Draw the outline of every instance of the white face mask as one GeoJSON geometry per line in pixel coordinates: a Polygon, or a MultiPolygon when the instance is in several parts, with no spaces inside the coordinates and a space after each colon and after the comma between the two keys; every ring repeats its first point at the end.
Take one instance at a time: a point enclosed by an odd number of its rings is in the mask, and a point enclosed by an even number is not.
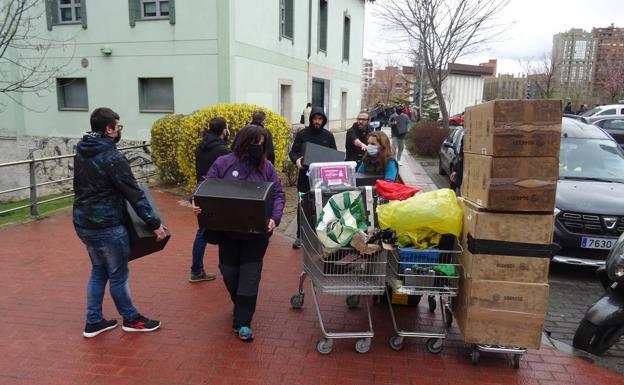
{"type": "Polygon", "coordinates": [[[367,147],[367,152],[370,156],[374,156],[378,154],[378,146],[370,144],[367,147]]]}

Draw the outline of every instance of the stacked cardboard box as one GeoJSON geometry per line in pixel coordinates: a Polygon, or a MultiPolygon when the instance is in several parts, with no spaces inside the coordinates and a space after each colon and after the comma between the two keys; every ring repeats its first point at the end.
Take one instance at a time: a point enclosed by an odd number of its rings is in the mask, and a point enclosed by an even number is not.
{"type": "Polygon", "coordinates": [[[463,270],[456,310],[456,318],[466,342],[472,343],[539,348],[542,328],[548,300],[548,271],[554,222],[553,210],[555,203],[561,123],[561,102],[557,100],[498,100],[466,109],[465,116],[463,199],[460,200],[464,210],[464,227],[462,239],[463,253],[461,259],[463,270]]]}

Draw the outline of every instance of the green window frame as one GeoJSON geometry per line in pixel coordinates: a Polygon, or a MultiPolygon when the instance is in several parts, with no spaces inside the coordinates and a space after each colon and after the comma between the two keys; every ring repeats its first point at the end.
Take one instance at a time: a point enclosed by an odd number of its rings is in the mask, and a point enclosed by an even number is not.
{"type": "Polygon", "coordinates": [[[343,29],[343,47],[342,60],[348,62],[350,58],[350,34],[351,18],[346,12],[344,16],[343,29]]]}
{"type": "Polygon", "coordinates": [[[128,0],[129,14],[129,24],[132,28],[136,26],[136,21],[164,20],[168,19],[171,25],[175,25],[176,21],[176,13],[175,0],[128,0]],[[146,16],[146,7],[153,4],[155,11],[155,15],[150,14],[146,16]],[[168,8],[167,12],[163,6],[166,2],[168,8]]]}
{"type": "Polygon", "coordinates": [[[83,29],[87,29],[87,0],[45,0],[45,11],[47,28],[50,32],[54,26],[61,25],[71,25],[80,24],[83,29]],[[61,12],[65,12],[66,10],[70,10],[71,20],[61,20],[61,12]]]}
{"type": "Polygon", "coordinates": [[[280,39],[284,38],[292,40],[294,43],[294,0],[280,0],[280,39]]]}
{"type": "Polygon", "coordinates": [[[327,48],[328,26],[328,0],[319,0],[319,5],[318,36],[318,51],[322,52],[327,53],[327,48]]]}

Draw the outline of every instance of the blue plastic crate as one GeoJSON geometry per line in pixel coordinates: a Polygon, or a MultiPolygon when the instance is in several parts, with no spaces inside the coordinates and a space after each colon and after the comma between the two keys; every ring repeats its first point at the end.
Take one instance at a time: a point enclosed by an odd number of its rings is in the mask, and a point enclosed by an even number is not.
{"type": "Polygon", "coordinates": [[[403,274],[405,269],[411,267],[415,264],[429,264],[433,265],[438,264],[439,259],[440,255],[440,250],[435,248],[422,249],[410,248],[399,248],[399,273],[403,274]]]}

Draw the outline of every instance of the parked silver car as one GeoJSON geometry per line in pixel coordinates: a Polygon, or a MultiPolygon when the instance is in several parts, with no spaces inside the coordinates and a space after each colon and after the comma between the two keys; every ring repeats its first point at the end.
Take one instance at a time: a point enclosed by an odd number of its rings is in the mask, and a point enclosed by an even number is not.
{"type": "Polygon", "coordinates": [[[619,118],[605,118],[596,121],[592,124],[601,128],[609,134],[617,141],[620,146],[624,147],[624,116],[619,118]]]}
{"type": "Polygon", "coordinates": [[[624,104],[613,104],[611,105],[598,106],[586,112],[581,115],[583,121],[589,123],[593,123],[599,120],[607,118],[624,118],[624,104]]]}

